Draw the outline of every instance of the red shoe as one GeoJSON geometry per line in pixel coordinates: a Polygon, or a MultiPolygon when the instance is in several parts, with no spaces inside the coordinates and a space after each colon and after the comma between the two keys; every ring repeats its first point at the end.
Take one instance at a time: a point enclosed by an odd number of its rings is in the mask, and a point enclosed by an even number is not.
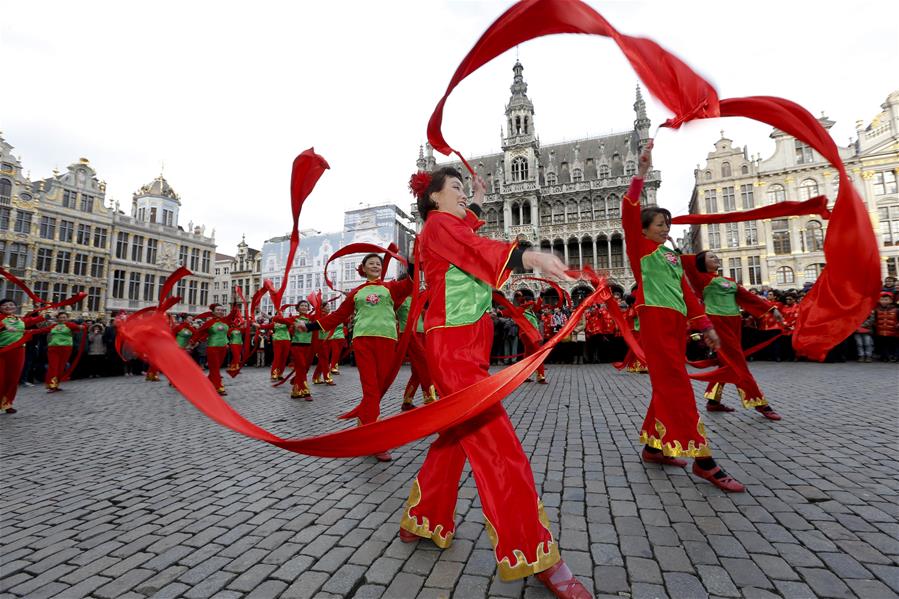
{"type": "Polygon", "coordinates": [[[399,537],[403,543],[409,543],[416,542],[422,538],[415,534],[406,530],[401,528],[399,531],[399,537]]]}
{"type": "Polygon", "coordinates": [[[17,413],[17,410],[14,408],[10,407],[5,410],[5,413],[9,414],[13,414],[17,413]]]}
{"type": "Polygon", "coordinates": [[[725,405],[720,402],[707,402],[706,409],[709,412],[733,412],[736,410],[733,408],[725,405]]]}
{"type": "Polygon", "coordinates": [[[416,407],[413,403],[409,402],[403,402],[401,406],[401,411],[409,411],[415,409],[416,407]]]}
{"type": "Polygon", "coordinates": [[[537,579],[541,581],[553,594],[556,597],[560,599],[593,599],[593,595],[573,574],[565,563],[561,560],[548,569],[536,574],[537,579]]]}
{"type": "Polygon", "coordinates": [[[758,406],[754,409],[766,418],[773,421],[778,421],[782,419],[782,418],[774,409],[769,406],[758,406]],[[767,410],[763,409],[767,407],[767,410]]]}
{"type": "Polygon", "coordinates": [[[684,468],[687,464],[686,460],[668,456],[666,456],[662,453],[658,453],[648,452],[644,446],[641,456],[643,462],[650,463],[655,463],[668,466],[674,466],[684,468]]]}
{"type": "Polygon", "coordinates": [[[540,384],[548,384],[548,382],[545,376],[546,375],[538,375],[537,378],[537,383],[540,384]]]}
{"type": "Polygon", "coordinates": [[[385,451],[385,452],[378,453],[373,456],[379,461],[382,462],[388,462],[392,461],[392,457],[390,453],[385,451]]]}
{"type": "Polygon", "coordinates": [[[698,466],[695,460],[691,469],[695,475],[707,480],[717,487],[727,492],[745,492],[745,486],[735,479],[728,475],[716,479],[714,475],[722,469],[718,466],[710,470],[704,470],[698,466]]]}

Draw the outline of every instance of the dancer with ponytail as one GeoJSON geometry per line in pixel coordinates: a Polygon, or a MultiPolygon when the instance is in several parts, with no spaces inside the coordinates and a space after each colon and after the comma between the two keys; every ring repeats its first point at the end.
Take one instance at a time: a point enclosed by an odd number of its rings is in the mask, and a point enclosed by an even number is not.
{"type": "Polygon", "coordinates": [[[25,347],[23,338],[26,329],[33,328],[43,321],[43,317],[39,315],[20,317],[16,314],[18,306],[15,300],[11,298],[0,299],[0,413],[14,414],[18,411],[13,406],[17,392],[20,378],[25,360],[25,347]]]}
{"type": "MultiPolygon", "coordinates": [[[[455,529],[455,507],[459,482],[466,460],[471,463],[501,579],[512,580],[535,574],[558,597],[584,598],[593,596],[561,560],[558,545],[549,528],[548,519],[537,496],[532,470],[503,405],[496,404],[480,415],[442,433],[432,445],[413,485],[401,521],[400,538],[409,543],[425,537],[444,549],[451,543],[455,529]]],[[[535,268],[550,276],[564,278],[565,266],[556,256],[531,250],[522,251],[516,242],[507,243],[478,236],[475,231],[484,223],[477,218],[487,188],[481,177],[474,177],[474,205],[469,210],[460,172],[446,166],[431,173],[419,172],[410,182],[424,224],[417,241],[431,301],[425,319],[425,347],[431,374],[440,396],[449,395],[488,377],[493,326],[489,311],[492,305],[492,289],[501,287],[514,267],[535,268]]]]}
{"type": "MultiPolygon", "coordinates": [[[[356,271],[368,280],[347,294],[346,298],[334,312],[322,317],[308,326],[309,330],[332,330],[351,318],[353,319],[353,337],[352,344],[362,388],[362,400],[356,408],[340,416],[341,419],[357,419],[361,425],[378,421],[380,413],[380,402],[384,391],[388,387],[396,352],[397,326],[395,307],[401,304],[412,291],[412,279],[408,277],[388,282],[382,279],[383,259],[380,254],[372,253],[364,257],[356,271]]],[[[380,461],[389,461],[393,458],[387,451],[374,456],[380,461]]]]}
{"type": "Polygon", "coordinates": [[[701,332],[709,348],[717,350],[721,342],[684,276],[680,256],[664,245],[668,238],[671,222],[670,211],[656,206],[641,208],[640,200],[645,174],[650,170],[652,143],[651,139],[641,153],[637,173],[622,201],[622,220],[628,257],[638,286],[636,293],[636,307],[652,390],[652,397],[641,431],[640,441],[645,444],[642,454],[642,461],[685,468],[686,463],[680,456],[695,458],[692,470],[694,474],[729,492],[743,492],[744,486],[721,469],[714,460],[705,434],[705,429],[697,410],[692,386],[685,367],[686,333],[687,327],[701,332]]]}
{"type": "Polygon", "coordinates": [[[207,348],[206,352],[208,371],[208,378],[221,396],[228,395],[222,381],[220,369],[226,360],[228,351],[228,334],[230,327],[226,320],[227,308],[223,305],[215,303],[209,306],[213,314],[190,338],[188,348],[192,349],[203,339],[207,339],[207,348]]]}
{"type": "Polygon", "coordinates": [[[781,326],[785,320],[775,305],[760,296],[752,294],[734,280],[717,275],[721,265],[719,257],[710,251],[702,251],[695,255],[683,255],[682,260],[686,274],[695,292],[703,301],[706,313],[720,337],[721,345],[717,351],[718,360],[722,366],[727,366],[732,374],[709,382],[705,394],[707,401],[706,409],[710,412],[731,412],[735,410],[721,403],[721,398],[726,382],[734,382],[744,408],[753,408],[766,418],[777,421],[782,418],[769,404],[750,371],[743,353],[741,336],[742,324],[741,309],[758,318],[770,313],[772,318],[781,326]]]}
{"type": "Polygon", "coordinates": [[[86,327],[69,322],[67,312],[59,311],[56,316],[57,324],[46,329],[47,339],[47,352],[48,364],[46,376],[47,393],[53,393],[61,390],[60,385],[67,363],[71,357],[73,346],[73,332],[86,332],[86,327]]]}

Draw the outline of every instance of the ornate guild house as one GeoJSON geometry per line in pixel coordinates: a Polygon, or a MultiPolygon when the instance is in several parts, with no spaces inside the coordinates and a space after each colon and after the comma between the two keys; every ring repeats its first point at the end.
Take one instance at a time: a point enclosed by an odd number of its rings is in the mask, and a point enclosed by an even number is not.
{"type": "MultiPolygon", "coordinates": [[[[609,271],[611,278],[629,287],[634,280],[626,259],[620,217],[621,201],[636,170],[639,155],[650,136],[645,104],[638,86],[634,105],[635,119],[632,129],[618,133],[566,142],[542,145],[537,134],[534,106],[528,96],[521,63],[516,61],[510,99],[505,110],[505,127],[500,153],[471,157],[469,162],[488,185],[482,217],[487,223],[479,232],[491,238],[506,240],[518,239],[522,246],[537,246],[547,250],[552,249],[573,269],[586,265],[609,271]]],[[[417,168],[430,171],[440,166],[452,166],[462,172],[470,194],[470,175],[458,161],[437,165],[431,147],[420,148],[417,168]]],[[[642,204],[654,204],[661,179],[660,172],[653,170],[647,175],[642,204]]],[[[517,280],[514,275],[504,288],[506,292],[519,289],[537,290],[541,285],[517,280]]],[[[590,291],[583,283],[566,285],[576,302],[590,291]]]]}

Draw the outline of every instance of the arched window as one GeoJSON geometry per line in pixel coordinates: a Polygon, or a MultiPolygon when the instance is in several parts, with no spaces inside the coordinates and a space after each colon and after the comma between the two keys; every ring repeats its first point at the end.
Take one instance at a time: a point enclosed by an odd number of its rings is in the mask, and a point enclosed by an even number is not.
{"type": "Polygon", "coordinates": [[[767,195],[769,203],[777,203],[785,201],[786,198],[785,193],[785,189],[782,185],[778,184],[770,185],[767,191],[767,195]]]}
{"type": "Polygon", "coordinates": [[[522,203],[521,211],[522,209],[521,225],[528,225],[532,224],[532,217],[531,213],[533,203],[526,201],[522,203]]]}
{"type": "Polygon", "coordinates": [[[570,223],[577,222],[578,218],[578,205],[577,200],[572,199],[567,202],[566,209],[566,222],[570,223]]]}
{"type": "Polygon", "coordinates": [[[787,266],[782,266],[777,268],[776,273],[776,283],[780,285],[791,284],[795,283],[795,277],[793,269],[787,266]]]}
{"type": "Polygon", "coordinates": [[[492,208],[489,208],[486,210],[485,219],[488,227],[493,227],[497,226],[498,222],[498,218],[496,210],[492,208]]]}
{"type": "Polygon", "coordinates": [[[636,165],[634,161],[626,161],[625,174],[629,177],[636,175],[636,165]]]}
{"type": "Polygon", "coordinates": [[[705,171],[705,179],[707,180],[711,180],[712,178],[712,174],[710,170],[706,170],[708,171],[705,171]]]}
{"type": "Polygon", "coordinates": [[[557,185],[557,177],[555,173],[551,172],[546,175],[546,185],[550,186],[554,186],[557,185]]]}
{"type": "Polygon", "coordinates": [[[518,157],[512,160],[512,181],[522,181],[528,179],[528,163],[524,157],[518,157]]]}
{"type": "Polygon", "coordinates": [[[602,164],[599,168],[599,177],[603,179],[605,178],[609,178],[610,174],[610,169],[608,165],[604,164],[602,164]]]}
{"type": "Polygon", "coordinates": [[[540,224],[543,226],[551,225],[553,220],[552,217],[552,205],[548,202],[542,202],[539,207],[540,215],[540,224]]]}
{"type": "Polygon", "coordinates": [[[555,224],[563,224],[565,221],[565,206],[561,200],[557,200],[553,205],[552,210],[552,222],[555,224]]]}
{"type": "Polygon", "coordinates": [[[10,180],[4,178],[0,178],[0,203],[9,204],[11,200],[11,191],[12,185],[10,180]]]}
{"type": "Polygon", "coordinates": [[[517,202],[513,202],[510,207],[511,217],[511,225],[514,226],[520,225],[520,217],[519,219],[520,211],[520,204],[517,202]]]}
{"type": "Polygon", "coordinates": [[[580,203],[580,221],[587,221],[592,220],[593,216],[592,211],[592,205],[590,200],[586,198],[583,198],[580,203]]]}
{"type": "Polygon", "coordinates": [[[729,162],[724,162],[721,167],[722,171],[722,176],[723,178],[727,178],[732,176],[732,171],[731,166],[729,162]]]}
{"type": "Polygon", "coordinates": [[[610,219],[619,218],[620,216],[621,201],[615,194],[611,194],[607,200],[607,217],[610,219]]]}
{"type": "Polygon", "coordinates": [[[822,223],[816,220],[811,220],[806,224],[805,241],[806,251],[823,251],[824,237],[822,223]]]}
{"type": "Polygon", "coordinates": [[[745,164],[741,166],[741,173],[742,175],[746,175],[749,174],[749,169],[748,165],[745,164]]]}
{"type": "Polygon", "coordinates": [[[575,168],[572,172],[572,181],[575,182],[579,182],[583,180],[583,173],[581,169],[579,168],[575,168]]]}
{"type": "Polygon", "coordinates": [[[821,273],[825,265],[826,264],[811,264],[806,267],[804,271],[804,281],[809,282],[813,282],[817,280],[821,273]]]}
{"type": "Polygon", "coordinates": [[[606,206],[604,198],[597,197],[593,202],[594,214],[594,219],[604,219],[606,216],[606,206]]]}
{"type": "Polygon", "coordinates": [[[816,181],[812,179],[806,179],[802,181],[799,190],[799,198],[801,202],[812,198],[818,195],[818,185],[816,181]]]}

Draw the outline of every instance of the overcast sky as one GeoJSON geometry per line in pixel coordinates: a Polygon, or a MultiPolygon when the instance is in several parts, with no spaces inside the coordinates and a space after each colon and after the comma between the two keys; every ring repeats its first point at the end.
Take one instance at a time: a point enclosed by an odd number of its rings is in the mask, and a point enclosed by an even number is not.
{"type": "MultiPolygon", "coordinates": [[[[232,254],[243,233],[252,247],[289,230],[289,172],[293,156],[311,145],[332,164],[305,205],[300,226],[328,231],[341,229],[343,210],[392,201],[407,210],[412,200],[406,188],[430,114],[459,62],[481,34],[512,2],[461,2],[193,2],[158,0],[152,2],[0,0],[0,51],[5,67],[0,102],[0,130],[35,180],[86,156],[108,185],[106,194],[130,210],[131,194],[161,170],[182,198],[181,225],[191,220],[215,229],[220,252],[232,254]]],[[[830,3],[798,1],[588,2],[622,32],[650,37],[683,59],[716,86],[720,97],[773,94],[794,100],[818,116],[823,111],[837,123],[830,132],[841,146],[854,134],[856,118],[869,122],[889,93],[899,88],[899,3],[892,0],[830,3]]],[[[544,144],[631,129],[636,76],[613,43],[605,38],[565,35],[530,41],[517,49],[535,108],[536,131],[544,144]]],[[[693,174],[723,130],[734,142],[766,157],[774,150],[766,124],[724,118],[660,133],[654,158],[663,180],[658,201],[676,214],[685,212],[693,184],[693,174]]],[[[515,56],[514,50],[488,64],[459,87],[447,105],[444,128],[446,140],[468,156],[498,151],[515,56]]],[[[660,104],[647,97],[653,127],[670,116],[660,104]]]]}

